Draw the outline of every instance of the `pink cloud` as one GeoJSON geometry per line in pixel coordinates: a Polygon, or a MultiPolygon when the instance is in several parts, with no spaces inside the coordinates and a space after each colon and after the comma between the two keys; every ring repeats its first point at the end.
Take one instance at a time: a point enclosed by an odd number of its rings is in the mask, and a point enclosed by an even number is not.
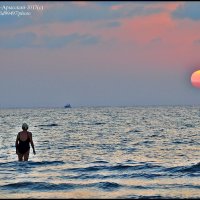
{"type": "Polygon", "coordinates": [[[122,8],[123,7],[122,3],[121,5],[115,5],[111,6],[111,10],[118,10],[122,8]]]}
{"type": "Polygon", "coordinates": [[[72,2],[74,5],[83,6],[87,6],[91,3],[90,2],[84,1],[74,1],[72,2]]]}
{"type": "MultiPolygon", "coordinates": [[[[91,21],[78,21],[67,23],[60,22],[45,24],[38,24],[15,31],[22,32],[35,32],[38,36],[49,35],[58,37],[75,33],[82,34],[88,34],[101,37],[103,41],[101,45],[96,47],[88,47],[88,52],[91,53],[94,58],[107,61],[112,61],[114,63],[139,63],[143,65],[148,65],[148,63],[152,63],[152,65],[159,66],[168,65],[163,63],[169,63],[171,66],[175,64],[183,65],[185,63],[189,63],[194,60],[196,61],[199,57],[198,53],[200,49],[200,45],[194,45],[193,42],[200,39],[199,35],[200,29],[198,22],[187,20],[176,20],[170,16],[172,11],[176,9],[178,5],[183,2],[169,2],[171,3],[150,4],[149,7],[160,8],[164,9],[161,13],[156,13],[146,16],[136,16],[129,18],[119,19],[122,25],[114,28],[100,27],[98,25],[105,23],[106,20],[91,21]]],[[[122,5],[113,5],[110,9],[120,9],[122,5]]],[[[87,2],[76,2],[81,6],[86,6],[87,2]]],[[[61,7],[61,4],[56,5],[61,7]]]]}

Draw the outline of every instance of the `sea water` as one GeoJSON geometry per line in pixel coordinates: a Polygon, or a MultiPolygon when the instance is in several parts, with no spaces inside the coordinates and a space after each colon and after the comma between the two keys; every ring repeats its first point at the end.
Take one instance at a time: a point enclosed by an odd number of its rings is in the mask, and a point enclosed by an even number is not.
{"type": "Polygon", "coordinates": [[[61,108],[14,109],[0,109],[0,198],[103,198],[200,198],[200,107],[194,106],[154,106],[150,107],[86,107],[65,109],[61,108]],[[21,126],[25,121],[29,126],[29,131],[32,133],[36,151],[36,155],[33,154],[31,149],[28,162],[19,162],[15,153],[15,142],[17,134],[21,130],[21,126]]]}

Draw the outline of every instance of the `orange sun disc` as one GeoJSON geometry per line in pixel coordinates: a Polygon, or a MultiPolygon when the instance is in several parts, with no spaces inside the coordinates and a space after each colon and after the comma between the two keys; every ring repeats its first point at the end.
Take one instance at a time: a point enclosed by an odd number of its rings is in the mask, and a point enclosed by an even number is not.
{"type": "Polygon", "coordinates": [[[198,71],[193,72],[191,76],[191,82],[194,87],[200,88],[200,70],[196,70],[198,71]]]}

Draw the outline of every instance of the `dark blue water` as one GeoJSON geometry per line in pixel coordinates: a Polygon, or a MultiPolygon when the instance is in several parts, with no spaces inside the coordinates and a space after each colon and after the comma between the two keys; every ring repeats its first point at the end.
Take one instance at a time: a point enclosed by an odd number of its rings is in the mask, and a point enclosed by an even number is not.
{"type": "Polygon", "coordinates": [[[152,199],[169,198],[200,198],[200,137],[199,133],[200,127],[200,107],[181,107],[110,107],[59,109],[0,109],[0,198],[148,198],[152,199]],[[15,140],[23,122],[29,123],[29,131],[32,132],[37,155],[33,155],[31,150],[29,162],[18,162],[15,152],[15,140]]]}

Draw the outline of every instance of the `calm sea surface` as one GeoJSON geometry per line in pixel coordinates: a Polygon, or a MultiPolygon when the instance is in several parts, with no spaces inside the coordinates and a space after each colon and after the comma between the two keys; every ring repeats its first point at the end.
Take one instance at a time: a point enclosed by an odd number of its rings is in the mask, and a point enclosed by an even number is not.
{"type": "Polygon", "coordinates": [[[191,106],[185,107],[181,106],[167,107],[100,107],[61,109],[0,109],[0,198],[120,198],[200,198],[200,107],[191,106]],[[36,151],[36,155],[33,155],[31,148],[29,162],[18,162],[15,152],[15,142],[17,134],[21,129],[22,122],[28,123],[29,129],[32,133],[36,151]]]}

